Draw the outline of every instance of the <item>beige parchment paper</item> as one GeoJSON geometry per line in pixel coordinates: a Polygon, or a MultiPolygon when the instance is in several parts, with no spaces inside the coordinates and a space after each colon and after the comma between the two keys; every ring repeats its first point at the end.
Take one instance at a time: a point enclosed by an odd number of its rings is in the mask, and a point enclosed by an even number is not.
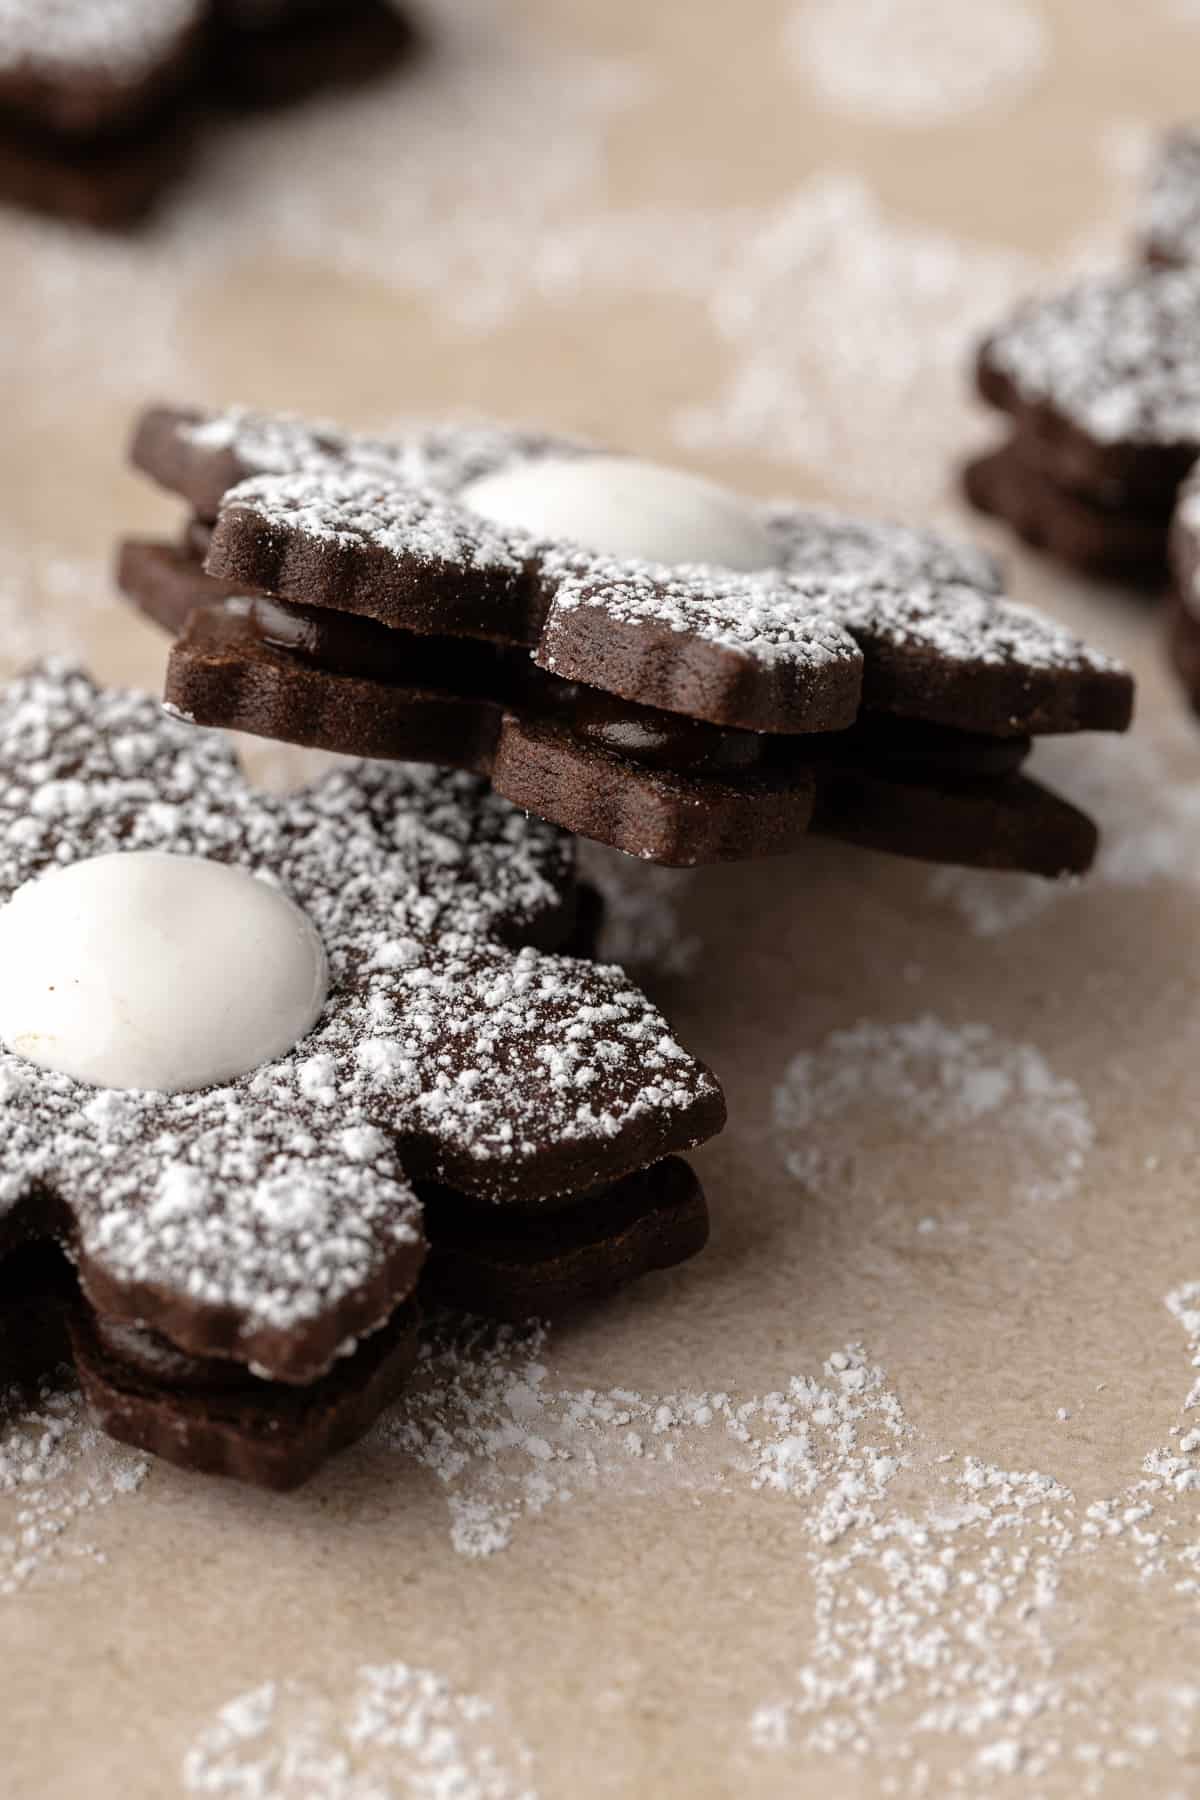
{"type": "MultiPolygon", "coordinates": [[[[611,901],[608,949],[631,964],[728,1086],[731,1126],[699,1159],[715,1218],[707,1255],[566,1326],[431,1353],[408,1401],[307,1489],[280,1499],[189,1476],[98,1440],[70,1395],[0,1425],[0,1791],[15,1796],[600,1800],[599,1796],[1189,1796],[1200,1793],[1200,1454],[1193,1448],[1200,1284],[1200,737],[1165,672],[1153,608],[1075,579],[996,535],[1015,589],[1132,660],[1141,684],[1132,738],[1050,746],[1038,766],[1105,827],[1096,873],[1076,888],[912,866],[817,842],[789,861],[674,876],[588,852],[611,901]]],[[[103,677],[156,685],[164,645],[119,607],[107,562],[121,530],[175,525],[178,512],[122,468],[128,420],[147,397],[275,403],[368,425],[447,409],[541,421],[702,468],[758,493],[801,494],[988,535],[956,503],[955,462],[990,433],[964,378],[970,340],[1026,289],[1126,254],[1138,180],[1158,128],[1194,107],[1200,6],[1177,0],[430,0],[431,56],[379,90],[213,136],[191,183],[147,238],[99,242],[14,216],[0,218],[0,661],[6,673],[45,651],[79,656],[103,677]]],[[[250,759],[263,779],[294,779],[306,759],[258,745],[250,759]]]]}

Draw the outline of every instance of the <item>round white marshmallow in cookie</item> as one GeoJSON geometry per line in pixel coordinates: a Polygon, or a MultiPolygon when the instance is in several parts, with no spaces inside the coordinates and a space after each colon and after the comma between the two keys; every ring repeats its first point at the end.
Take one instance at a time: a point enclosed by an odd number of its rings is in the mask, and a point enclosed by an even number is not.
{"type": "Polygon", "coordinates": [[[499,526],[524,532],[541,543],[564,541],[613,558],[667,564],[704,564],[746,573],[770,566],[776,558],[771,536],[753,503],[702,476],[633,458],[594,455],[532,459],[516,463],[469,483],[458,495],[461,504],[499,526]]]}
{"type": "Polygon", "coordinates": [[[236,1078],[287,1052],[312,1029],[324,1005],[329,974],[323,944],[309,918],[284,894],[242,870],[209,860],[156,852],[107,854],[50,871],[23,886],[0,912],[0,1043],[16,1056],[98,1087],[176,1092],[197,1090],[236,1078]]]}

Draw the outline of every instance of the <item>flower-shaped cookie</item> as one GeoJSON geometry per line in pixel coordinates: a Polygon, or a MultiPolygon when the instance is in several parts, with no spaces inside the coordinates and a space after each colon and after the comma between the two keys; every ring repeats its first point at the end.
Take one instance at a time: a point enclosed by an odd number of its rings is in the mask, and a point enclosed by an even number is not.
{"type": "Polygon", "coordinates": [[[112,852],[160,851],[239,867],[277,884],[308,916],[328,955],[328,998],[307,1037],[246,1074],[200,1091],[169,1093],[92,1087],[7,1051],[0,1055],[0,1253],[33,1236],[55,1235],[70,1245],[88,1301],[103,1318],[149,1325],[187,1354],[232,1357],[279,1381],[306,1383],[328,1368],[347,1341],[380,1325],[414,1285],[425,1253],[421,1207],[410,1181],[425,1178],[490,1203],[533,1209],[622,1177],[719,1130],[724,1106],[714,1078],[677,1045],[660,1015],[623,974],[533,947],[564,942],[572,913],[571,846],[558,831],[522,817],[471,777],[401,768],[336,770],[308,792],[282,799],[250,791],[221,742],[178,725],[144,697],[99,691],[81,675],[49,667],[0,695],[0,900],[37,876],[112,852]]]}
{"type": "Polygon", "coordinates": [[[1000,735],[1124,726],[1132,691],[1126,672],[1046,618],[1002,598],[991,559],[925,532],[850,520],[794,506],[760,504],[572,442],[490,428],[437,428],[381,441],[264,415],[156,412],[142,422],[134,460],[216,522],[207,563],[209,574],[296,602],[362,616],[394,628],[524,646],[538,667],[642,706],[749,733],[800,734],[845,729],[864,707],[953,728],[1000,735]],[[612,554],[545,531],[544,520],[572,516],[613,531],[693,547],[675,562],[612,554]],[[598,508],[590,483],[620,488],[598,508]],[[656,526],[670,513],[679,527],[664,538],[656,526]],[[715,560],[727,545],[736,554],[736,568],[715,560]]]}

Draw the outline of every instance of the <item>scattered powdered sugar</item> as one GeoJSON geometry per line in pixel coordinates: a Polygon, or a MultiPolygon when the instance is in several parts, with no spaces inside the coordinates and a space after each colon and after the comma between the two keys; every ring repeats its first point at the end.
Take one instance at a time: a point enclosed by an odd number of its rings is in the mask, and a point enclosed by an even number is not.
{"type": "Polygon", "coordinates": [[[621,1494],[748,1489],[802,1497],[811,1504],[812,1531],[826,1544],[837,1541],[861,1500],[880,1495],[901,1464],[906,1428],[900,1405],[885,1391],[882,1375],[855,1346],[831,1354],[820,1378],[794,1376],[780,1390],[740,1397],[729,1390],[693,1391],[645,1396],[627,1388],[557,1389],[550,1378],[545,1329],[448,1325],[426,1341],[417,1374],[398,1407],[375,1427],[375,1440],[413,1456],[447,1488],[452,1543],[462,1556],[487,1557],[507,1547],[519,1522],[586,1490],[609,1489],[621,1494]]]}
{"type": "Polygon", "coordinates": [[[80,1534],[97,1511],[138,1489],[150,1468],[148,1459],[111,1441],[91,1423],[77,1389],[45,1385],[34,1401],[0,1390],[0,1596],[11,1595],[52,1565],[78,1560],[104,1561],[103,1555],[80,1534]]]}
{"type": "Polygon", "coordinates": [[[1170,720],[1164,714],[1157,722],[1155,739],[1138,732],[1120,739],[1092,741],[1087,757],[1071,756],[1069,745],[1049,742],[1038,746],[1035,773],[1052,779],[1059,762],[1072,801],[1096,815],[1102,831],[1097,860],[1085,883],[1047,882],[1020,875],[1003,875],[948,867],[935,870],[930,877],[930,895],[955,907],[977,935],[991,938],[1022,927],[1051,912],[1073,904],[1094,905],[1099,890],[1136,891],[1161,882],[1200,886],[1200,790],[1195,777],[1195,732],[1190,720],[1170,720]]]}
{"type": "Polygon", "coordinates": [[[1048,405],[1100,443],[1131,442],[1170,445],[1200,441],[1200,272],[1187,269],[1161,271],[1148,269],[1086,279],[1059,294],[1026,303],[989,338],[985,354],[989,368],[1009,382],[1023,403],[1048,405]]]}
{"type": "MultiPolygon", "coordinates": [[[[931,1473],[942,1492],[916,1510],[866,1496],[832,1550],[816,1547],[807,1558],[814,1589],[812,1640],[787,1694],[759,1705],[749,1719],[749,1741],[761,1754],[842,1757],[861,1776],[864,1758],[891,1770],[885,1791],[894,1795],[975,1794],[997,1777],[1022,1775],[1037,1794],[1057,1773],[1052,1792],[1099,1796],[1133,1770],[1155,1784],[1150,1791],[1182,1800],[1200,1731],[1200,1688],[1191,1679],[1188,1647],[1200,1585],[1200,1536],[1193,1497],[1200,1488],[1200,1431],[1194,1426],[1200,1383],[1192,1383],[1169,1443],[1147,1453],[1140,1476],[1091,1500],[1042,1471],[1004,1469],[979,1456],[949,1454],[909,1433],[906,1461],[931,1473]],[[1098,1581],[1097,1558],[1111,1587],[1126,1569],[1135,1582],[1122,1635],[1081,1667],[1071,1644],[1082,1586],[1098,1581]],[[1131,1682],[1127,1637],[1158,1629],[1164,1652],[1157,1678],[1131,1682]]],[[[1192,1366],[1200,1366],[1200,1282],[1187,1282],[1168,1293],[1165,1304],[1187,1333],[1192,1366]]]]}
{"type": "MultiPolygon", "coordinates": [[[[468,1559],[502,1552],[521,1523],[586,1493],[610,1493],[620,1501],[674,1492],[777,1506],[771,1537],[794,1570],[796,1666],[782,1688],[753,1707],[747,1719],[747,1754],[832,1762],[860,1780],[868,1760],[887,1772],[883,1791],[894,1795],[975,1794],[992,1778],[1020,1774],[1036,1784],[1056,1770],[1079,1785],[1052,1790],[1099,1796],[1122,1771],[1143,1770],[1165,1796],[1200,1733],[1200,1687],[1188,1679],[1187,1607],[1200,1597],[1200,1528],[1192,1498],[1200,1489],[1200,1382],[1192,1383],[1168,1444],[1151,1449],[1125,1484],[1080,1496],[1049,1470],[1001,1467],[984,1447],[951,1451],[911,1424],[892,1381],[859,1345],[832,1352],[817,1374],[795,1373],[765,1394],[716,1389],[646,1395],[622,1386],[597,1390],[557,1385],[545,1330],[443,1326],[431,1335],[414,1385],[399,1407],[376,1426],[375,1441],[416,1457],[446,1488],[453,1546],[468,1559]],[[1128,1572],[1127,1602],[1156,1622],[1171,1613],[1182,1629],[1154,1680],[1134,1685],[1117,1642],[1082,1665],[1073,1650],[1080,1584],[1097,1580],[1099,1558],[1109,1587],[1128,1572]]],[[[1172,1288],[1165,1303],[1189,1338],[1189,1358],[1200,1368],[1200,1281],[1172,1288]]],[[[953,1097],[954,1114],[987,1112],[1001,1058],[977,1059],[974,1098],[953,1097]]]]}
{"type": "Polygon", "coordinates": [[[928,1015],[891,1025],[866,1021],[832,1034],[818,1050],[795,1056],[774,1094],[774,1115],[779,1144],[791,1174],[824,1197],[872,1198],[891,1193],[902,1169],[927,1167],[929,1142],[953,1138],[965,1158],[979,1157],[985,1147],[993,1175],[1006,1171],[1013,1199],[1048,1205],[1065,1200],[1076,1188],[1096,1133],[1086,1099],[1074,1083],[1056,1075],[1036,1048],[1002,1039],[985,1024],[952,1025],[928,1015]]]}
{"type": "Polygon", "coordinates": [[[30,69],[40,76],[102,76],[132,82],[152,72],[206,13],[209,0],[0,0],[0,72],[30,69]]]}
{"type": "Polygon", "coordinates": [[[651,88],[638,62],[556,42],[545,21],[522,20],[517,8],[491,0],[421,0],[424,30],[435,52],[393,81],[272,120],[269,132],[256,122],[224,132],[212,151],[212,181],[181,197],[178,235],[219,243],[226,258],[267,256],[377,281],[431,299],[450,326],[485,333],[510,316],[528,292],[543,239],[576,219],[588,189],[603,176],[605,142],[611,125],[646,99],[651,88]]]}
{"type": "Polygon", "coordinates": [[[505,1727],[489,1700],[459,1692],[433,1671],[397,1662],[359,1667],[350,1693],[337,1696],[298,1680],[269,1681],[226,1702],[213,1723],[199,1733],[185,1754],[182,1769],[183,1788],[190,1794],[236,1797],[240,1800],[536,1800],[529,1753],[505,1727]]]}
{"type": "Polygon", "coordinates": [[[720,258],[700,298],[733,360],[732,370],[713,400],[698,399],[675,419],[676,439],[691,450],[758,453],[799,464],[820,482],[836,469],[839,497],[889,511],[936,505],[945,494],[946,443],[969,441],[975,421],[959,355],[946,353],[947,345],[965,350],[1035,279],[1036,263],[1017,253],[988,247],[892,218],[857,176],[824,171],[783,200],[755,215],[728,219],[729,253],[720,258]]]}
{"type": "Polygon", "coordinates": [[[1027,0],[987,0],[987,4],[964,5],[958,0],[800,0],[785,27],[785,45],[795,69],[834,109],[884,124],[925,128],[1016,97],[1028,90],[1043,72],[1049,59],[1049,34],[1039,10],[1027,0]]]}

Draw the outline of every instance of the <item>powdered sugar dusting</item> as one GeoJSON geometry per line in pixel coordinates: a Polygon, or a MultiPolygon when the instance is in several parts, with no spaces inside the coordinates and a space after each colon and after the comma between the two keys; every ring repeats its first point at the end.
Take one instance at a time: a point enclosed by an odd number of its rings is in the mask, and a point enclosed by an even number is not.
{"type": "Polygon", "coordinates": [[[800,0],[787,24],[785,43],[797,72],[835,109],[890,125],[926,127],[1020,95],[1036,81],[1048,61],[1049,36],[1041,14],[1025,0],[988,0],[988,4],[964,7],[955,0],[800,0]]]}
{"type": "Polygon", "coordinates": [[[90,1422],[77,1389],[46,1384],[34,1401],[0,1390],[0,1596],[12,1595],[53,1568],[62,1573],[74,1562],[103,1562],[104,1557],[87,1539],[88,1522],[98,1511],[139,1489],[149,1469],[148,1459],[111,1442],[90,1422]]]}
{"type": "MultiPolygon", "coordinates": [[[[1004,1466],[984,1444],[953,1450],[911,1423],[893,1379],[859,1344],[833,1350],[815,1372],[791,1372],[767,1393],[708,1387],[672,1393],[559,1386],[548,1334],[534,1328],[439,1330],[428,1341],[417,1382],[399,1408],[376,1427],[376,1441],[415,1455],[446,1489],[453,1545],[470,1560],[502,1552],[520,1527],[583,1494],[723,1496],[773,1508],[771,1538],[789,1562],[795,1613],[779,1612],[779,1631],[794,1627],[797,1660],[786,1682],[751,1708],[745,1721],[750,1784],[757,1756],[779,1758],[812,1776],[815,1757],[851,1781],[874,1765],[893,1795],[976,1794],[997,1777],[1021,1774],[1034,1784],[1077,1772],[1080,1784],[1060,1791],[1100,1795],[1122,1770],[1176,1779],[1200,1721],[1200,1688],[1167,1675],[1132,1687],[1119,1649],[1080,1664],[1072,1649],[1081,1584],[1132,1576],[1134,1617],[1184,1619],[1200,1588],[1194,1493],[1200,1490],[1200,1384],[1192,1383],[1167,1443],[1151,1449],[1125,1482],[1081,1495],[1051,1469],[1004,1466]]],[[[1165,1305],[1187,1334],[1189,1358],[1200,1363],[1200,1282],[1173,1286],[1165,1305]]],[[[955,1114],[987,1112],[994,1051],[949,1103],[955,1114]]],[[[1187,1636],[1163,1669],[1187,1667],[1187,1636]]]]}
{"type": "Polygon", "coordinates": [[[835,1033],[817,1050],[796,1056],[775,1091],[775,1128],[787,1167],[803,1184],[829,1196],[874,1197],[891,1190],[908,1161],[925,1164],[930,1141],[953,1139],[974,1155],[986,1144],[994,1175],[1006,1169],[1013,1198],[1044,1206],[1064,1201],[1077,1187],[1096,1133],[1086,1099],[1074,1083],[1055,1074],[1035,1047],[1007,1042],[982,1023],[955,1027],[928,1015],[891,1025],[867,1021],[835,1033]]]}
{"type": "Polygon", "coordinates": [[[744,1397],[722,1389],[643,1395],[629,1388],[558,1389],[550,1379],[547,1332],[534,1324],[526,1328],[449,1328],[427,1341],[418,1374],[398,1408],[376,1426],[376,1439],[418,1459],[446,1487],[452,1544],[466,1558],[487,1557],[507,1548],[519,1523],[584,1491],[610,1489],[622,1494],[743,1488],[801,1497],[810,1502],[813,1530],[826,1543],[837,1542],[860,1500],[881,1494],[901,1465],[907,1427],[897,1401],[884,1391],[883,1376],[855,1345],[832,1352],[819,1377],[794,1376],[779,1390],[744,1397]]]}
{"type": "MultiPolygon", "coordinates": [[[[944,501],[947,442],[969,440],[974,421],[959,359],[944,347],[969,345],[1037,276],[1031,259],[917,226],[887,213],[861,179],[840,170],[824,171],[758,214],[730,217],[700,297],[733,366],[711,398],[698,397],[673,421],[676,440],[692,451],[748,452],[799,465],[817,482],[836,469],[838,499],[890,511],[933,508],[944,501]]],[[[663,239],[674,240],[663,228],[655,245],[661,263],[663,239]]]]}
{"type": "MultiPolygon", "coordinates": [[[[1022,1775],[1033,1792],[1109,1793],[1130,1770],[1160,1784],[1151,1791],[1174,1794],[1195,1743],[1200,1691],[1186,1678],[1130,1684],[1128,1664],[1119,1648],[1082,1667],[1067,1654],[1080,1585],[1097,1581],[1099,1558],[1111,1583],[1126,1568],[1137,1584],[1135,1605],[1151,1630],[1170,1598],[1185,1604],[1199,1593],[1195,1509],[1185,1498],[1200,1487],[1200,1435],[1189,1419],[1200,1399],[1193,1384],[1167,1445],[1151,1450],[1128,1485],[1093,1498],[1076,1494],[1047,1471],[1005,1469],[975,1454],[956,1455],[910,1438],[908,1456],[934,1473],[942,1494],[921,1509],[865,1504],[832,1555],[817,1551],[808,1558],[816,1592],[814,1641],[789,1693],[757,1707],[748,1723],[750,1741],[760,1753],[828,1756],[860,1771],[866,1758],[893,1770],[888,1792],[906,1795],[977,1792],[997,1777],[1022,1775]]],[[[1193,1363],[1200,1348],[1200,1284],[1187,1282],[1169,1292],[1165,1304],[1187,1333],[1193,1363]]]]}
{"type": "Polygon", "coordinates": [[[516,580],[521,571],[521,560],[505,534],[443,502],[435,492],[397,482],[381,482],[356,468],[335,469],[247,480],[231,490],[222,505],[221,518],[246,511],[271,532],[294,530],[311,539],[402,555],[429,571],[457,565],[489,571],[500,579],[516,580]]]}
{"type": "Polygon", "coordinates": [[[238,1800],[536,1800],[529,1752],[510,1735],[489,1700],[460,1692],[431,1670],[396,1662],[359,1667],[350,1693],[337,1696],[296,1680],[270,1681],[236,1696],[222,1707],[214,1722],[198,1734],[183,1759],[182,1778],[186,1793],[236,1796],[238,1800]]]}

